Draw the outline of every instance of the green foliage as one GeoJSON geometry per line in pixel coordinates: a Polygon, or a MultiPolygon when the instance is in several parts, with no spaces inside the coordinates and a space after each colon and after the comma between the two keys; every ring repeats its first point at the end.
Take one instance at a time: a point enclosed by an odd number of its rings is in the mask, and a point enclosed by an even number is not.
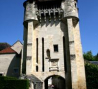
{"type": "Polygon", "coordinates": [[[86,75],[87,89],[98,89],[98,65],[95,65],[90,63],[86,63],[85,65],[86,75]]]}
{"type": "Polygon", "coordinates": [[[85,60],[92,61],[98,61],[98,54],[94,56],[93,55],[91,51],[87,51],[89,52],[83,54],[85,60]]]}
{"type": "Polygon", "coordinates": [[[27,80],[20,80],[15,78],[9,77],[0,77],[0,89],[29,89],[29,81],[27,80]]]}
{"type": "Polygon", "coordinates": [[[98,61],[98,52],[97,55],[94,56],[95,61],[98,61]]]}
{"type": "Polygon", "coordinates": [[[17,78],[13,77],[8,77],[7,75],[6,77],[2,76],[4,77],[0,76],[0,80],[17,80],[17,78]]]}

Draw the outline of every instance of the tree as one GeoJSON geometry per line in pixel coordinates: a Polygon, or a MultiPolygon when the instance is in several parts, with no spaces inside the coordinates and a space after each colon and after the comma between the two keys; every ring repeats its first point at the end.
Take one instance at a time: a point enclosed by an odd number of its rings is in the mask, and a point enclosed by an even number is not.
{"type": "Polygon", "coordinates": [[[94,58],[91,51],[87,51],[89,52],[83,54],[85,60],[92,61],[94,60],[94,58]]]}
{"type": "Polygon", "coordinates": [[[94,60],[97,61],[98,61],[98,52],[97,55],[94,56],[94,60]]]}

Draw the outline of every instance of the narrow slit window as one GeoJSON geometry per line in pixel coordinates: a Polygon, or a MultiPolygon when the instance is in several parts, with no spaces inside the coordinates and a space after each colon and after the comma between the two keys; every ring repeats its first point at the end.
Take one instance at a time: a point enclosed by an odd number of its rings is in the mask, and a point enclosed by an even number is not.
{"type": "MultiPolygon", "coordinates": [[[[36,62],[38,65],[38,38],[36,38],[36,62]]],[[[36,66],[36,72],[38,72],[38,66],[36,66]]]]}
{"type": "Polygon", "coordinates": [[[36,40],[36,63],[38,63],[38,37],[36,40]]]}
{"type": "Polygon", "coordinates": [[[42,38],[42,70],[44,73],[44,38],[42,38]]]}
{"type": "Polygon", "coordinates": [[[58,52],[58,45],[54,45],[54,52],[58,52]]]}
{"type": "Polygon", "coordinates": [[[36,72],[38,72],[38,66],[36,66],[36,72]]]}

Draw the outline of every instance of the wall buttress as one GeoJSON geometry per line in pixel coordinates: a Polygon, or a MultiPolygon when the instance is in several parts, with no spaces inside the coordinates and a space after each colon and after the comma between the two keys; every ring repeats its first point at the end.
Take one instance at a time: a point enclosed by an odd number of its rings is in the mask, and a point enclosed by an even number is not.
{"type": "Polygon", "coordinates": [[[27,60],[26,66],[27,64],[26,68],[27,66],[26,70],[27,68],[26,73],[26,74],[30,74],[31,71],[32,73],[32,63],[31,65],[32,61],[32,44],[33,30],[33,21],[28,21],[28,25],[27,34],[27,57],[26,62],[27,60]]]}

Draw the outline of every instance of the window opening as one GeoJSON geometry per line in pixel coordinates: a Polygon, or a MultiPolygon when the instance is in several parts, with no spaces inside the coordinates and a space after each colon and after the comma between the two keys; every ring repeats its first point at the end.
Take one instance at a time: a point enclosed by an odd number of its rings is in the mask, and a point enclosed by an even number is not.
{"type": "MultiPolygon", "coordinates": [[[[38,38],[36,38],[36,64],[38,64],[38,38]]],[[[38,66],[36,66],[36,72],[38,72],[38,66]]]]}
{"type": "Polygon", "coordinates": [[[50,50],[48,49],[46,50],[47,58],[50,59],[50,50]]]}
{"type": "Polygon", "coordinates": [[[36,72],[38,72],[38,66],[36,66],[36,72]]]}
{"type": "Polygon", "coordinates": [[[3,76],[2,72],[1,74],[0,72],[0,76],[3,76]]]}
{"type": "Polygon", "coordinates": [[[36,40],[36,61],[38,64],[38,37],[36,40]]]}
{"type": "Polygon", "coordinates": [[[14,68],[14,73],[18,73],[19,72],[18,68],[14,68]]]}
{"type": "Polygon", "coordinates": [[[42,70],[44,73],[44,38],[42,38],[42,70]]]}
{"type": "Polygon", "coordinates": [[[54,45],[54,52],[58,52],[58,45],[54,45]]]}

